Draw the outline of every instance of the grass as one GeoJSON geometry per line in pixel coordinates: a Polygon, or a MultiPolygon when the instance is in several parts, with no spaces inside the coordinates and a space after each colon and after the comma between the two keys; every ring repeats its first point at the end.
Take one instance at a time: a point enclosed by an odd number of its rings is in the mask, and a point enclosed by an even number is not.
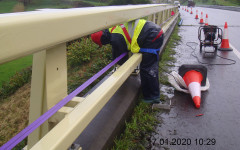
{"type": "MultiPolygon", "coordinates": [[[[120,135],[115,141],[115,146],[111,149],[114,150],[142,150],[149,149],[150,147],[149,142],[151,134],[154,130],[156,125],[161,122],[158,121],[155,116],[158,111],[156,110],[152,110],[151,105],[147,104],[143,102],[140,102],[138,106],[135,107],[134,112],[129,122],[126,122],[126,128],[123,134],[120,135]]],[[[168,72],[170,67],[172,66],[171,64],[175,61],[174,56],[175,52],[174,49],[178,43],[181,39],[181,38],[178,34],[178,30],[179,30],[178,26],[176,26],[160,58],[159,67],[160,67],[159,71],[159,75],[160,83],[165,85],[169,85],[167,78],[166,72],[168,72]]],[[[161,94],[160,99],[164,101],[167,100],[167,96],[161,94]]]]}
{"type": "Polygon", "coordinates": [[[195,0],[195,3],[198,5],[216,5],[231,6],[239,6],[240,4],[240,2],[237,0],[195,0]]]}
{"type": "Polygon", "coordinates": [[[155,116],[156,111],[151,110],[151,105],[143,102],[140,102],[138,106],[135,107],[133,115],[130,122],[126,122],[126,128],[124,132],[119,138],[115,140],[115,146],[111,149],[114,150],[127,150],[127,149],[131,150],[135,150],[135,149],[139,150],[143,150],[148,146],[150,134],[154,131],[154,127],[159,123],[155,116]]]}
{"type": "Polygon", "coordinates": [[[100,2],[93,1],[83,0],[83,2],[88,3],[95,6],[106,6],[110,4],[102,2],[98,1],[100,2]]]}
{"type": "Polygon", "coordinates": [[[3,0],[1,1],[0,2],[0,13],[11,13],[14,7],[18,2],[17,0],[3,0]]]}
{"type": "Polygon", "coordinates": [[[172,63],[175,62],[175,58],[173,57],[175,54],[176,53],[174,49],[178,44],[178,43],[181,39],[181,38],[178,34],[179,27],[177,25],[174,29],[173,33],[172,33],[170,38],[165,48],[164,53],[162,53],[161,57],[161,61],[159,63],[159,75],[160,73],[159,79],[160,83],[165,85],[169,85],[168,80],[166,73],[170,72],[169,71],[169,68],[173,66],[172,63]]]}
{"type": "Polygon", "coordinates": [[[1,103],[0,108],[0,121],[1,119],[0,128],[0,146],[8,141],[8,140],[26,127],[28,123],[29,106],[30,92],[30,83],[27,84],[21,88],[16,92],[18,94],[14,94],[5,100],[5,102],[1,103]]]}
{"type": "Polygon", "coordinates": [[[32,55],[30,55],[7,63],[0,65],[0,75],[1,73],[0,80],[0,89],[2,86],[3,82],[8,82],[12,76],[16,74],[16,72],[28,67],[32,65],[32,55]]]}
{"type": "Polygon", "coordinates": [[[72,8],[72,6],[70,2],[69,3],[65,3],[60,0],[35,0],[25,8],[27,12],[28,11],[32,11],[37,9],[50,8],[72,8]]]}
{"type": "Polygon", "coordinates": [[[32,11],[37,9],[50,8],[69,8],[78,7],[75,2],[80,2],[84,5],[83,6],[87,5],[100,6],[104,6],[108,5],[107,3],[90,1],[84,0],[70,0],[66,1],[58,0],[34,0],[28,5],[24,7],[23,4],[21,8],[16,8],[17,4],[19,4],[20,3],[16,0],[0,0],[0,13],[10,13],[15,11],[19,11],[19,9],[27,11],[32,11]]]}

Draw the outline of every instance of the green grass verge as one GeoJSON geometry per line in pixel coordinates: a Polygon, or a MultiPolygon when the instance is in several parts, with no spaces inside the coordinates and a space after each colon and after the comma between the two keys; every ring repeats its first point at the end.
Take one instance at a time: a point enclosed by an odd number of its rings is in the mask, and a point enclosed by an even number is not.
{"type": "Polygon", "coordinates": [[[160,83],[165,85],[169,85],[168,80],[167,73],[169,72],[169,68],[172,67],[173,67],[173,62],[175,62],[175,60],[174,56],[176,52],[175,52],[174,48],[178,45],[181,38],[178,34],[179,28],[178,26],[175,26],[173,33],[172,33],[170,38],[165,48],[164,53],[162,53],[161,57],[161,61],[159,63],[159,75],[160,73],[159,79],[160,83]]]}
{"type": "Polygon", "coordinates": [[[92,1],[82,0],[84,1],[82,2],[88,3],[95,6],[108,6],[110,4],[108,3],[101,2],[99,1],[100,2],[92,1]]]}
{"type": "Polygon", "coordinates": [[[240,2],[237,0],[195,0],[196,5],[216,5],[231,6],[239,6],[240,4],[240,2]]]}
{"type": "Polygon", "coordinates": [[[18,2],[17,0],[3,0],[1,1],[0,2],[0,13],[11,13],[14,7],[18,2]]]}
{"type": "Polygon", "coordinates": [[[68,2],[70,3],[64,3],[63,1],[59,0],[33,0],[33,1],[31,4],[27,5],[26,9],[25,7],[25,11],[32,11],[37,9],[50,8],[72,8],[71,1],[68,2]]]}
{"type": "Polygon", "coordinates": [[[115,146],[111,149],[114,150],[144,150],[148,145],[148,138],[150,137],[150,133],[154,131],[154,127],[159,123],[155,116],[156,111],[153,111],[150,104],[147,104],[143,102],[141,102],[135,107],[131,120],[132,121],[126,122],[126,128],[123,134],[121,134],[119,138],[115,140],[115,146]]]}
{"type": "Polygon", "coordinates": [[[0,75],[1,73],[0,80],[0,88],[1,88],[3,83],[5,82],[9,82],[10,78],[16,74],[16,72],[17,72],[32,65],[32,55],[31,55],[24,57],[7,63],[0,65],[0,75]]]}

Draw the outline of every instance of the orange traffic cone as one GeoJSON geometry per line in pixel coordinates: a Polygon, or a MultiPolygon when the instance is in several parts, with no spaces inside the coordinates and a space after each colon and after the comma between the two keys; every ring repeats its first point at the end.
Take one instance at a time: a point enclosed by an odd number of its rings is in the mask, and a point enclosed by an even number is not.
{"type": "Polygon", "coordinates": [[[219,50],[224,51],[231,51],[234,49],[230,48],[229,44],[228,33],[228,27],[227,22],[225,22],[223,34],[223,37],[221,45],[219,49],[219,50]]]}
{"type": "Polygon", "coordinates": [[[174,11],[171,11],[171,16],[173,16],[175,14],[174,11]]]}
{"type": "Polygon", "coordinates": [[[205,25],[209,25],[208,22],[208,14],[206,14],[205,25]]]}
{"type": "Polygon", "coordinates": [[[179,69],[179,73],[183,78],[183,79],[187,86],[192,98],[196,108],[200,108],[201,100],[201,86],[207,85],[206,84],[207,69],[205,66],[199,65],[182,65],[179,69]]]}
{"type": "Polygon", "coordinates": [[[190,14],[193,14],[192,9],[191,7],[191,11],[190,14]]]}
{"type": "Polygon", "coordinates": [[[196,10],[196,14],[195,19],[199,19],[198,16],[198,10],[196,10]]]}
{"type": "Polygon", "coordinates": [[[203,77],[201,73],[194,70],[190,70],[192,71],[188,71],[183,77],[183,81],[184,80],[189,90],[191,95],[196,108],[200,108],[201,98],[201,89],[200,91],[201,84],[202,79],[203,81],[203,77]]]}
{"type": "Polygon", "coordinates": [[[203,12],[201,12],[201,16],[199,24],[204,24],[203,17],[203,12]]]}
{"type": "Polygon", "coordinates": [[[187,7],[187,12],[189,12],[188,8],[187,7]]]}

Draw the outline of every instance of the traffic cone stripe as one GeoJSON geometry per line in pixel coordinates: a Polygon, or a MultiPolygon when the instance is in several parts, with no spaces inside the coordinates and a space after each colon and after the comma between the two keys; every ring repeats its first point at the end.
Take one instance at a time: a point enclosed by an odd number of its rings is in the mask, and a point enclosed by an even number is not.
{"type": "Polygon", "coordinates": [[[185,82],[191,95],[196,108],[200,108],[201,98],[201,83],[203,79],[203,75],[200,72],[193,70],[186,72],[184,76],[183,75],[183,79],[185,82]]]}
{"type": "Polygon", "coordinates": [[[204,24],[203,17],[203,12],[201,12],[200,24],[204,24]]]}
{"type": "Polygon", "coordinates": [[[198,10],[196,10],[196,14],[195,19],[198,19],[198,10]]]}
{"type": "Polygon", "coordinates": [[[208,22],[208,14],[206,14],[206,16],[205,25],[209,25],[208,22]]]}
{"type": "Polygon", "coordinates": [[[201,97],[200,87],[201,87],[200,83],[196,82],[191,82],[188,87],[189,90],[191,94],[191,95],[193,99],[196,95],[197,96],[201,97]]]}

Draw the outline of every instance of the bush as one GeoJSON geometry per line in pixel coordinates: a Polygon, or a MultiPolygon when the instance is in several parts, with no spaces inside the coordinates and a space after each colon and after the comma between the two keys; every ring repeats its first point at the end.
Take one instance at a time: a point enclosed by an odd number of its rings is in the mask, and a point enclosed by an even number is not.
{"type": "Polygon", "coordinates": [[[92,57],[94,52],[98,47],[97,45],[93,43],[91,39],[87,38],[82,38],[79,43],[79,40],[71,43],[67,48],[68,52],[67,51],[67,56],[68,66],[71,67],[82,65],[87,62],[89,62],[92,57]]]}
{"type": "Polygon", "coordinates": [[[9,96],[14,93],[14,92],[18,90],[18,88],[22,87],[24,84],[29,82],[31,78],[32,67],[27,67],[29,68],[23,69],[24,70],[18,72],[12,77],[11,78],[9,82],[5,82],[3,83],[1,88],[0,89],[0,103],[1,101],[1,100],[9,96]]]}
{"type": "MultiPolygon", "coordinates": [[[[84,38],[84,39],[73,42],[68,46],[69,51],[68,52],[68,62],[69,66],[70,74],[68,78],[68,93],[70,93],[86,81],[103,68],[109,63],[111,62],[112,55],[111,54],[111,49],[110,45],[97,49],[98,46],[91,41],[91,39],[88,39],[84,38]],[[86,48],[83,50],[82,48],[88,45],[91,48],[86,48]],[[78,59],[83,58],[83,61],[78,59]],[[83,55],[83,53],[84,51],[84,54],[88,54],[87,55],[83,55]],[[82,44],[87,44],[83,46],[82,44]]],[[[82,96],[90,89],[99,81],[105,76],[103,74],[102,77],[97,80],[91,85],[82,92],[79,96],[82,96]]]]}
{"type": "Polygon", "coordinates": [[[148,4],[152,3],[148,0],[111,0],[110,3],[110,5],[120,5],[135,4],[148,4]]]}

